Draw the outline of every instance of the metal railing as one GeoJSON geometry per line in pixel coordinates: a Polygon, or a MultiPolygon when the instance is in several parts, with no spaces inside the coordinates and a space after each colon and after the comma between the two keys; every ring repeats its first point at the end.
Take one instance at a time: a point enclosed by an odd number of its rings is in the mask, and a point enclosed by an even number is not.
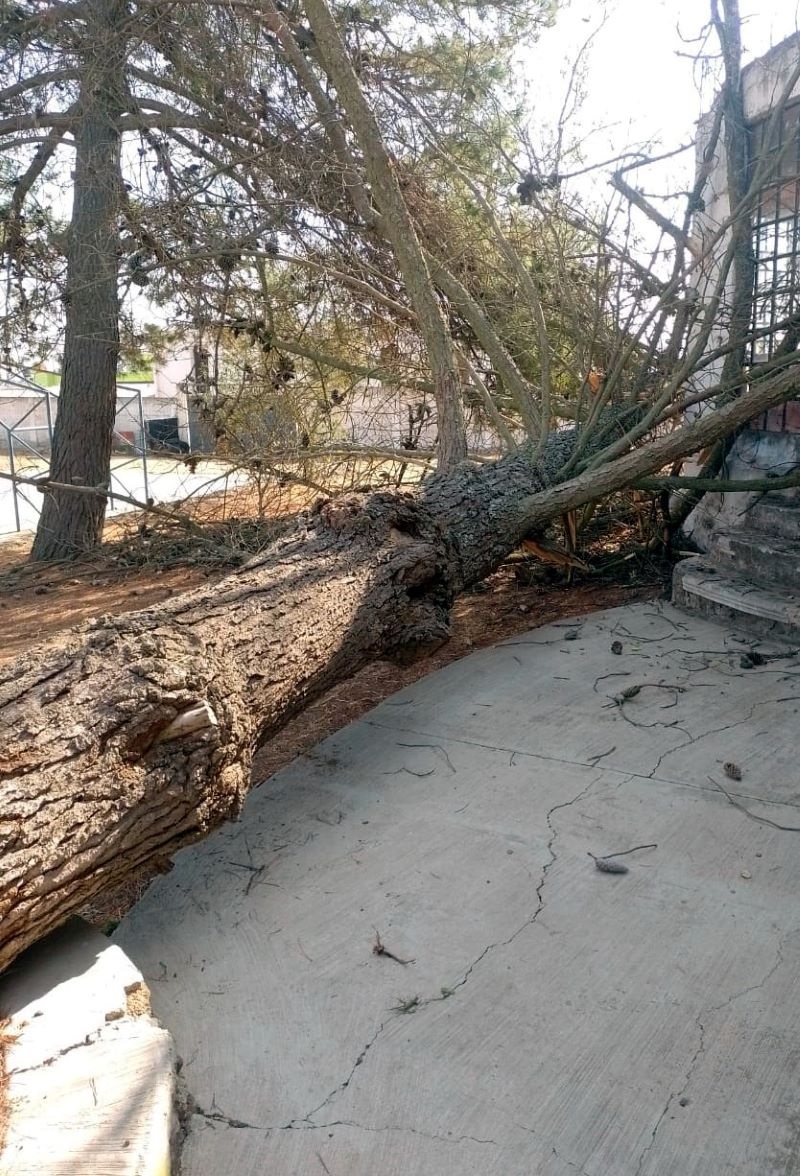
{"type": "MultiPolygon", "coordinates": [[[[33,528],[40,510],[39,495],[33,488],[14,479],[21,474],[21,459],[28,459],[35,465],[37,476],[46,476],[49,470],[58,395],[52,388],[42,387],[22,374],[15,373],[0,378],[0,439],[5,453],[0,453],[0,462],[5,456],[11,480],[0,479],[0,536],[33,528]],[[30,406],[11,408],[8,401],[31,398],[30,406]],[[36,424],[31,423],[31,418],[38,416],[43,403],[45,408],[45,420],[36,424]]],[[[109,487],[108,509],[111,513],[128,505],[121,503],[116,506],[114,493],[133,496],[120,472],[128,468],[137,474],[137,487],[143,485],[145,499],[150,498],[150,480],[148,468],[147,434],[141,389],[129,384],[118,384],[114,430],[113,434],[117,449],[131,454],[126,460],[113,462],[109,487]],[[135,416],[138,436],[133,442],[119,427],[119,420],[122,413],[135,416]],[[120,394],[130,393],[122,400],[120,394]]]]}

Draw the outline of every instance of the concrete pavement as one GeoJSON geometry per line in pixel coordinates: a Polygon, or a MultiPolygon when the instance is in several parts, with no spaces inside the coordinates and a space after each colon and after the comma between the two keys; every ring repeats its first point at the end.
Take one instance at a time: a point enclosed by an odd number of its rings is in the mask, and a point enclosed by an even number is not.
{"type": "Polygon", "coordinates": [[[193,1101],[183,1159],[182,1176],[371,1176],[391,1172],[409,1176],[783,1176],[800,1171],[800,990],[800,832],[776,826],[800,827],[800,659],[791,656],[752,664],[748,641],[721,627],[660,604],[642,604],[536,630],[426,677],[322,744],[251,793],[242,820],[180,855],[173,873],[157,881],[113,937],[146,976],[155,1013],[173,1035],[193,1101]],[[600,873],[590,857],[657,843],[620,859],[631,869],[626,875],[600,873]],[[748,816],[721,792],[719,783],[754,815],[748,816]]]}

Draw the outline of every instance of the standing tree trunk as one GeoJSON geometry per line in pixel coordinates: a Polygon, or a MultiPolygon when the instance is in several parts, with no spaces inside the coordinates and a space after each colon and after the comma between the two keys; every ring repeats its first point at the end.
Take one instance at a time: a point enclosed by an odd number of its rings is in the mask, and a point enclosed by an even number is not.
{"type": "MultiPolygon", "coordinates": [[[[65,293],[66,323],[63,371],[51,456],[50,477],[54,482],[87,486],[105,486],[109,483],[119,346],[118,249],[118,217],[121,188],[120,135],[116,123],[122,108],[124,44],[121,32],[128,11],[123,0],[89,0],[86,7],[88,29],[85,37],[91,54],[82,77],[77,119],[73,207],[69,235],[67,280],[65,293]]],[[[33,560],[68,559],[97,546],[102,538],[106,499],[60,491],[47,491],[31,554],[33,560]]]]}
{"type": "MultiPolygon", "coordinates": [[[[0,724],[5,734],[0,750],[0,968],[104,889],[142,868],[165,868],[171,854],[237,814],[247,791],[253,750],[318,695],[378,656],[409,658],[447,639],[451,598],[463,587],[484,578],[525,535],[529,527],[627,485],[683,455],[697,451],[792,394],[797,368],[791,365],[722,409],[567,482],[553,485],[575,446],[576,429],[553,433],[536,462],[526,450],[479,469],[466,464],[429,480],[419,494],[382,494],[334,501],[302,518],[294,531],[224,581],[139,613],[99,620],[71,633],[62,645],[35,651],[0,669],[0,724]]],[[[601,430],[583,449],[587,457],[606,442],[601,430]]]]}

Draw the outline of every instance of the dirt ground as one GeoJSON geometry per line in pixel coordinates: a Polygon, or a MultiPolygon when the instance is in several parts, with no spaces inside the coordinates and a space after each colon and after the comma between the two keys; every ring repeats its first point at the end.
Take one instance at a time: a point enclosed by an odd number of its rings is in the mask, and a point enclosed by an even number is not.
{"type": "MultiPolygon", "coordinates": [[[[177,526],[164,531],[151,529],[138,513],[110,517],[106,525],[103,546],[93,558],[47,564],[27,565],[33,534],[25,533],[0,540],[0,662],[7,660],[75,625],[102,615],[113,615],[148,607],[225,573],[225,549],[235,546],[245,528],[252,527],[253,495],[237,490],[222,498],[215,496],[181,505],[181,514],[208,529],[207,541],[199,544],[194,536],[177,526]]],[[[306,504],[302,496],[289,492],[280,498],[281,518],[306,504]]],[[[271,533],[269,523],[263,523],[264,543],[271,533]]],[[[254,547],[252,535],[245,535],[251,551],[254,547]]]]}
{"type": "MultiPolygon", "coordinates": [[[[431,656],[405,668],[379,660],[323,695],[257,752],[253,767],[253,785],[258,785],[299,755],[403,687],[478,648],[559,619],[664,594],[670,569],[663,561],[629,552],[630,536],[621,535],[621,542],[602,543],[591,571],[568,583],[562,570],[531,560],[510,562],[457,600],[453,610],[451,639],[431,656]]],[[[129,517],[107,527],[106,541],[98,554],[90,559],[50,565],[26,565],[31,537],[22,536],[0,543],[0,663],[79,623],[99,615],[118,614],[147,607],[204,582],[224,577],[226,569],[216,557],[219,541],[198,557],[195,541],[175,540],[172,551],[163,542],[149,550],[136,522],[129,517]]],[[[122,890],[105,895],[83,913],[100,926],[118,919],[139,897],[149,878],[138,877],[122,890]]],[[[246,525],[237,518],[226,521],[226,543],[246,525]]]]}

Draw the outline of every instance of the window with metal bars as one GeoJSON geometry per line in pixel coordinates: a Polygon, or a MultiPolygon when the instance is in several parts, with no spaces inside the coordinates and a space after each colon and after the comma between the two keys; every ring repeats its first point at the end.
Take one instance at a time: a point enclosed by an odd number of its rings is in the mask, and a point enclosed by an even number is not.
{"type": "Polygon", "coordinates": [[[749,129],[750,176],[759,174],[760,190],[753,220],[753,238],[755,269],[751,363],[763,363],[770,359],[784,337],[787,320],[800,312],[800,151],[800,102],[785,109],[779,119],[766,118],[749,129]]]}

